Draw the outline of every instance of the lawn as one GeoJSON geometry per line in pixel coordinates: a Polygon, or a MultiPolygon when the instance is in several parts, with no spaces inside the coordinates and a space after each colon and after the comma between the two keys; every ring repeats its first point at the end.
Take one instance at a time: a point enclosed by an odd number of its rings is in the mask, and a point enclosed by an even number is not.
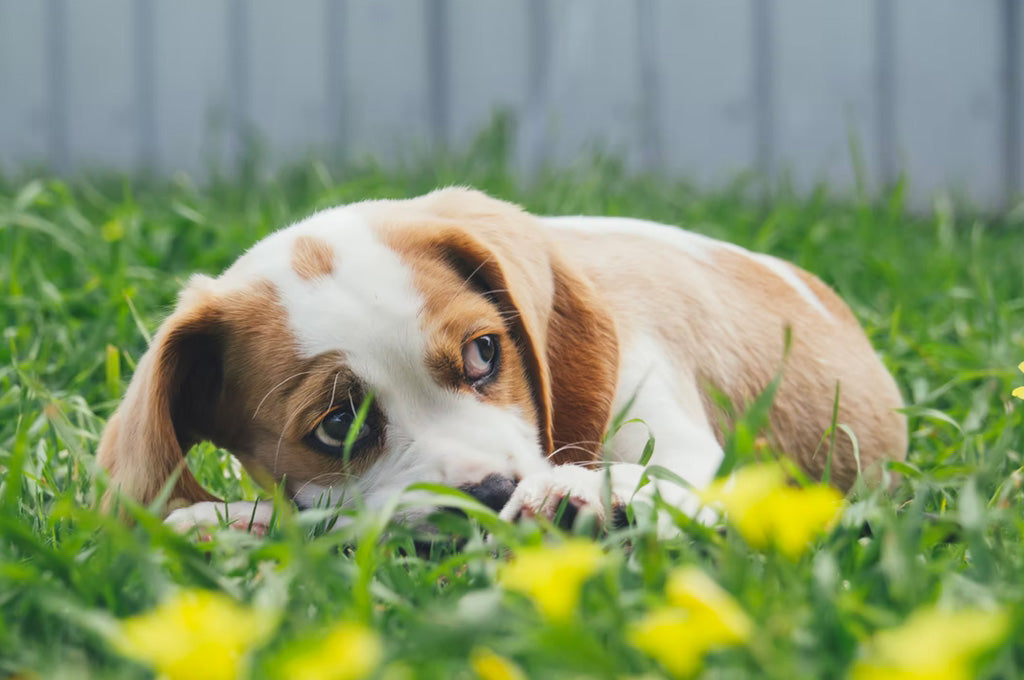
{"type": "MultiPolygon", "coordinates": [[[[1024,521],[1020,485],[1024,403],[1010,396],[1024,355],[1024,213],[978,217],[944,199],[925,215],[907,211],[899,186],[880,200],[781,195],[765,202],[743,183],[717,192],[699,192],[666,178],[632,176],[604,158],[525,184],[506,171],[504,153],[485,144],[462,157],[415,163],[391,172],[367,165],[336,169],[312,162],[275,175],[213,180],[198,188],[182,177],[166,182],[96,174],[67,182],[50,178],[0,181],[0,287],[3,333],[0,349],[0,677],[151,677],[145,664],[125,658],[148,644],[185,667],[184,677],[217,677],[223,656],[247,659],[252,677],[511,678],[658,677],[702,671],[709,677],[1021,677],[1024,673],[1024,521]],[[143,508],[128,525],[93,509],[103,479],[94,462],[98,433],[114,408],[146,343],[190,272],[217,273],[260,237],[321,207],[373,197],[404,197],[452,183],[471,184],[540,213],[628,215],[677,224],[794,261],[832,284],[851,305],[901,386],[908,405],[911,454],[891,495],[860,488],[847,499],[837,524],[815,536],[807,550],[760,545],[729,525],[711,532],[685,523],[679,539],[659,541],[645,520],[592,541],[533,524],[506,526],[481,509],[438,519],[441,535],[460,538],[461,551],[445,540],[417,552],[410,529],[365,516],[345,531],[326,532],[330,512],[293,513],[281,502],[279,525],[263,538],[224,528],[205,542],[171,532],[143,508]],[[202,639],[199,662],[189,657],[186,621],[192,621],[202,639]],[[913,669],[921,675],[885,675],[870,663],[913,669]],[[561,579],[555,595],[542,584],[550,573],[561,579]]],[[[232,500],[265,493],[238,475],[228,456],[207,446],[191,452],[190,464],[203,485],[232,500]]],[[[750,436],[734,436],[730,448],[742,463],[749,457],[750,436]]]]}

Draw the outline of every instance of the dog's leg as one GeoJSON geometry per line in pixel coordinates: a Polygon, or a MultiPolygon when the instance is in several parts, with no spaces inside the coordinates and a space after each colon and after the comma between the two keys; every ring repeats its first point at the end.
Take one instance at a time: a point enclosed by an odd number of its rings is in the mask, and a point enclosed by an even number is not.
{"type": "MultiPolygon", "coordinates": [[[[510,520],[523,516],[538,515],[553,518],[565,498],[572,507],[571,513],[591,512],[604,523],[609,489],[613,514],[625,505],[637,502],[653,503],[656,494],[669,505],[702,522],[714,521],[715,513],[703,508],[696,493],[711,483],[725,455],[708,422],[694,380],[680,379],[670,363],[662,358],[654,345],[641,342],[633,355],[641,358],[624,366],[616,401],[619,409],[630,408],[626,416],[628,421],[610,438],[605,447],[608,465],[591,467],[564,465],[524,477],[501,512],[503,518],[510,520]],[[647,465],[661,467],[684,481],[684,485],[650,474],[644,484],[645,466],[639,463],[651,437],[655,446],[647,465]]],[[[672,534],[670,518],[659,516],[659,530],[672,534]]]]}
{"type": "Polygon", "coordinates": [[[233,528],[249,531],[258,536],[264,535],[270,526],[273,513],[273,502],[268,500],[252,502],[201,502],[172,511],[164,521],[182,534],[195,528],[216,527],[226,524],[233,528]]]}

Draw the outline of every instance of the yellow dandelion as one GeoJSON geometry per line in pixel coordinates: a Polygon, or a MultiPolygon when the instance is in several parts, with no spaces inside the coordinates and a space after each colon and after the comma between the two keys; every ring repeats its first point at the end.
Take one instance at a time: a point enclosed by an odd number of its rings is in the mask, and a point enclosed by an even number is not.
{"type": "Polygon", "coordinates": [[[556,621],[567,621],[576,609],[583,583],[597,571],[605,558],[599,546],[589,541],[574,539],[553,547],[539,547],[522,549],[509,564],[504,565],[499,574],[499,582],[506,589],[521,593],[530,599],[545,616],[556,621]]]}
{"type": "Polygon", "coordinates": [[[990,611],[970,610],[951,612],[929,608],[915,612],[900,626],[877,633],[866,645],[866,653],[854,663],[849,675],[850,680],[969,680],[976,676],[973,666],[977,657],[1006,639],[1009,631],[1009,618],[1004,611],[990,611]]]}
{"type": "Polygon", "coordinates": [[[172,680],[235,680],[246,672],[249,651],[258,647],[269,637],[277,623],[276,616],[238,604],[223,594],[202,590],[185,590],[178,593],[149,612],[122,621],[114,641],[116,647],[123,655],[152,667],[163,677],[172,680]]]}
{"type": "Polygon", "coordinates": [[[657,662],[674,677],[688,677],[694,675],[700,668],[708,648],[704,640],[700,639],[699,630],[690,614],[684,610],[668,607],[663,607],[647,613],[642,619],[629,625],[626,632],[628,642],[637,649],[645,653],[657,662]]]}
{"type": "Polygon", "coordinates": [[[526,680],[526,675],[514,662],[488,649],[479,647],[473,649],[470,655],[470,666],[480,680],[526,680]]]}
{"type": "MultiPolygon", "coordinates": [[[[1015,397],[1020,399],[1024,399],[1024,387],[1018,387],[1014,388],[1011,394],[1015,397]]],[[[1024,372],[1024,362],[1021,362],[1018,366],[1018,371],[1024,372]]]]}
{"type": "Polygon", "coordinates": [[[730,594],[724,590],[702,570],[693,565],[676,569],[670,573],[666,587],[666,598],[669,604],[690,612],[692,618],[699,623],[703,630],[702,634],[713,644],[720,645],[741,643],[748,639],[752,630],[751,621],[745,612],[730,594]]]}
{"type": "Polygon", "coordinates": [[[789,485],[784,470],[777,464],[764,464],[745,467],[736,472],[732,477],[717,481],[700,495],[704,503],[722,509],[727,515],[728,520],[753,548],[765,549],[773,546],[790,559],[795,560],[804,553],[814,538],[832,527],[839,516],[843,499],[839,492],[825,485],[815,485],[799,488],[789,485]]]}
{"type": "Polygon", "coordinates": [[[377,668],[383,655],[383,646],[377,633],[363,624],[351,622],[343,622],[334,625],[314,643],[305,645],[293,651],[281,662],[277,676],[289,680],[359,680],[368,676],[377,668]]]}
{"type": "Polygon", "coordinates": [[[712,650],[744,643],[753,631],[750,619],[734,599],[699,568],[690,566],[677,569],[670,573],[666,589],[667,605],[655,609],[627,628],[627,638],[631,645],[650,656],[674,677],[690,677],[702,667],[704,657],[712,650]]]}

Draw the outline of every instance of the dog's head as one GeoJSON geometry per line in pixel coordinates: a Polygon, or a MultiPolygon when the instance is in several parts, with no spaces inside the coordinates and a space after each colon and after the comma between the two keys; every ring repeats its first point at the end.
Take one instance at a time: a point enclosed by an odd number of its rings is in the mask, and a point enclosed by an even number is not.
{"type": "Polygon", "coordinates": [[[413,200],[367,202],[322,212],[262,240],[217,279],[194,276],[139,364],[125,398],[103,436],[99,455],[114,488],[142,502],[151,502],[173,474],[180,473],[170,498],[180,504],[212,499],[183,465],[190,446],[206,439],[232,452],[259,481],[283,481],[300,506],[361,498],[371,508],[415,482],[435,482],[473,490],[487,478],[513,481],[550,464],[594,459],[607,423],[616,380],[618,356],[614,324],[583,278],[556,254],[540,224],[517,207],[468,190],[446,189],[413,200]],[[357,433],[349,430],[364,399],[370,399],[366,420],[357,433]]]}

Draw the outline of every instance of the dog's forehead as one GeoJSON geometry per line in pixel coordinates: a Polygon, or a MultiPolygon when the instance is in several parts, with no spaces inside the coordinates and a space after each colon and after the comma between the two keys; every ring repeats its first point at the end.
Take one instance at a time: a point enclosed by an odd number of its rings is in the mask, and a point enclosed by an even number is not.
{"type": "Polygon", "coordinates": [[[228,286],[243,286],[252,281],[269,281],[276,290],[300,358],[310,358],[324,353],[341,351],[352,369],[371,382],[385,379],[395,361],[407,362],[423,355],[424,340],[418,324],[423,304],[409,268],[394,251],[383,242],[369,214],[351,205],[321,212],[272,234],[255,245],[221,276],[221,282],[228,286]]]}

